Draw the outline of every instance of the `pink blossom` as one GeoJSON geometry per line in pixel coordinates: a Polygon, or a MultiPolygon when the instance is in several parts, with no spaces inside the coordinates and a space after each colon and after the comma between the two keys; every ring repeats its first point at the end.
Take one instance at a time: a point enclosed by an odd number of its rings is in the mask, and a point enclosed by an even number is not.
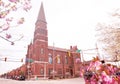
{"type": "Polygon", "coordinates": [[[111,76],[107,75],[105,71],[103,71],[101,77],[102,75],[102,78],[105,83],[106,84],[111,84],[113,81],[111,76]]]}
{"type": "Polygon", "coordinates": [[[8,30],[10,26],[9,23],[7,23],[2,26],[3,31],[4,31],[8,30]]]}
{"type": "Polygon", "coordinates": [[[13,17],[9,18],[6,18],[7,23],[8,22],[11,22],[13,19],[13,17]]]}
{"type": "Polygon", "coordinates": [[[14,11],[18,10],[16,9],[18,8],[14,5],[10,7],[12,8],[11,9],[14,11]]]}
{"type": "Polygon", "coordinates": [[[90,61],[90,64],[87,68],[87,70],[90,70],[88,69],[93,68],[94,64],[93,60],[91,63],[90,61]]]}
{"type": "Polygon", "coordinates": [[[9,39],[11,38],[11,35],[10,34],[6,34],[6,38],[9,39]]]}
{"type": "Polygon", "coordinates": [[[112,83],[110,84],[119,84],[117,80],[114,79],[116,78],[112,78],[112,83]]]}
{"type": "Polygon", "coordinates": [[[0,6],[4,6],[4,2],[0,0],[0,6]]]}
{"type": "Polygon", "coordinates": [[[23,9],[26,11],[30,10],[32,6],[31,6],[30,2],[25,2],[25,4],[23,4],[23,9]]]}
{"type": "Polygon", "coordinates": [[[23,24],[24,20],[24,18],[20,18],[20,20],[16,23],[19,24],[23,24]]]}
{"type": "Polygon", "coordinates": [[[9,10],[4,11],[0,12],[0,18],[5,18],[7,16],[5,15],[9,15],[7,14],[11,11],[9,10]]]}
{"type": "Polygon", "coordinates": [[[100,66],[101,64],[101,62],[100,61],[96,61],[95,64],[95,66],[100,66]]]}
{"type": "Polygon", "coordinates": [[[20,0],[8,0],[11,2],[15,2],[15,3],[19,1],[20,0]]]}

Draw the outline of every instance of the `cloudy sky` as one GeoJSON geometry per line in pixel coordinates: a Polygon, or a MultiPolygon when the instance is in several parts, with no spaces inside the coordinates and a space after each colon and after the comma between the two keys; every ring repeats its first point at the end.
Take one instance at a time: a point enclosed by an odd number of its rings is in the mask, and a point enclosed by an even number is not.
{"type": "MultiPolygon", "coordinates": [[[[120,8],[120,1],[118,0],[31,0],[32,4],[32,8],[28,13],[22,12],[24,11],[19,11],[17,15],[15,15],[16,17],[23,16],[25,17],[25,23],[22,25],[16,28],[13,28],[11,31],[13,35],[18,36],[23,33],[24,37],[22,40],[16,42],[14,46],[10,45],[11,44],[7,42],[2,39],[0,39],[0,54],[1,58],[7,57],[10,59],[19,60],[25,57],[27,49],[27,47],[31,41],[32,41],[35,27],[35,23],[37,19],[38,14],[41,3],[42,2],[43,2],[45,13],[46,18],[47,22],[48,34],[48,44],[52,46],[54,41],[55,46],[58,47],[65,48],[69,48],[72,44],[72,46],[77,45],[79,49],[88,49],[95,48],[95,32],[96,24],[99,22],[109,22],[111,21],[110,13],[117,8],[120,8]]],[[[23,63],[19,62],[8,62],[0,61],[0,74],[20,66],[23,63]]]]}

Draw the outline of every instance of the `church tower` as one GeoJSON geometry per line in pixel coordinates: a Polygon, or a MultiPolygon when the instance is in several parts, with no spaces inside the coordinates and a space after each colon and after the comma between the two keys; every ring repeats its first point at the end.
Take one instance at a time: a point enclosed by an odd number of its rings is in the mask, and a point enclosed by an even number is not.
{"type": "Polygon", "coordinates": [[[35,24],[34,38],[33,42],[34,46],[34,51],[33,49],[34,53],[34,60],[39,61],[47,61],[47,57],[48,47],[48,37],[47,24],[44,11],[43,3],[41,3],[40,9],[38,15],[37,20],[35,24]]]}
{"type": "Polygon", "coordinates": [[[46,18],[45,17],[43,3],[41,3],[40,9],[38,15],[35,25],[34,37],[33,42],[31,40],[31,42],[28,46],[28,48],[26,56],[26,63],[22,66],[13,71],[12,73],[8,73],[8,77],[10,75],[11,77],[11,74],[19,76],[20,75],[19,71],[24,72],[25,77],[30,78],[38,78],[42,77],[46,78],[53,78],[57,76],[57,79],[59,76],[59,78],[63,77],[61,78],[79,77],[80,67],[81,69],[81,64],[82,62],[80,61],[81,59],[80,53],[76,52],[77,48],[77,46],[72,47],[71,45],[70,49],[56,47],[52,46],[48,46],[48,34],[46,18]],[[19,73],[16,73],[17,72],[19,73]]]}

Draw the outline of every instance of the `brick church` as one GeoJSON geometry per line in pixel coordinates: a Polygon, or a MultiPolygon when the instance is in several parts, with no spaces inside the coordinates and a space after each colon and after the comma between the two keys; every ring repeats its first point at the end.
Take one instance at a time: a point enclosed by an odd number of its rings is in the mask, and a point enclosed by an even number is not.
{"type": "Polygon", "coordinates": [[[75,52],[78,50],[77,47],[78,46],[70,46],[70,49],[60,48],[54,46],[49,46],[48,43],[48,37],[47,22],[45,16],[43,4],[42,2],[40,8],[38,15],[35,25],[34,37],[32,42],[28,45],[28,48],[26,56],[26,60],[25,64],[20,67],[17,69],[10,72],[11,74],[18,75],[19,75],[21,71],[27,78],[33,78],[37,77],[38,78],[42,77],[47,78],[45,77],[50,78],[57,77],[62,78],[75,77],[79,77],[80,73],[81,57],[79,52],[75,52]]]}

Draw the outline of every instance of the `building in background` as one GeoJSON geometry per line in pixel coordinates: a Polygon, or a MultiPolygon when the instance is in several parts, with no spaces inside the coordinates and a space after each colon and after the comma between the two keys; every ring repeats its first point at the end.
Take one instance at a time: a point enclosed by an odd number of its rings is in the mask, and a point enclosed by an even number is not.
{"type": "Polygon", "coordinates": [[[70,49],[60,48],[54,46],[54,43],[53,46],[49,46],[48,43],[48,37],[47,22],[45,17],[43,3],[41,3],[40,9],[38,15],[38,17],[35,24],[34,38],[32,42],[28,45],[27,55],[26,56],[26,60],[25,64],[17,69],[10,72],[9,73],[10,76],[15,75],[20,75],[20,74],[24,75],[28,78],[38,78],[42,77],[47,78],[53,78],[57,77],[62,78],[75,77],[79,77],[80,71],[81,58],[80,56],[79,49],[78,51],[77,46],[70,46],[70,49]]]}

